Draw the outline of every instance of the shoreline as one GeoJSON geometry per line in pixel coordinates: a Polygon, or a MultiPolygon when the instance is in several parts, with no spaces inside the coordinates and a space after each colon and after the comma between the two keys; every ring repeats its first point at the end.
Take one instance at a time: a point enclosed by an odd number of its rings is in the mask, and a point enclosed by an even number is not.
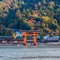
{"type": "Polygon", "coordinates": [[[0,44],[0,49],[1,47],[4,48],[2,47],[8,48],[6,47],[13,48],[11,47],[18,48],[60,48],[60,43],[42,43],[36,44],[36,46],[30,44],[32,43],[27,43],[27,45],[19,44],[11,45],[13,44],[0,44]]]}

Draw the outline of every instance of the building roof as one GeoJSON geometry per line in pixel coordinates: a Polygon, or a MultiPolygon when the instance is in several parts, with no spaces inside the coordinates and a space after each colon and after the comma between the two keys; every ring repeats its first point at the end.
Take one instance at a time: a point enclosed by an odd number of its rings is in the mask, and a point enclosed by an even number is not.
{"type": "Polygon", "coordinates": [[[46,40],[58,40],[60,37],[60,36],[52,36],[54,37],[47,36],[43,36],[43,39],[46,40]]]}
{"type": "Polygon", "coordinates": [[[12,39],[14,39],[13,36],[0,36],[0,40],[12,39]]]}
{"type": "MultiPolygon", "coordinates": [[[[13,36],[0,36],[0,40],[9,40],[7,39],[15,40],[13,36]]],[[[17,37],[16,40],[22,40],[24,38],[20,37],[17,37]]]]}
{"type": "Polygon", "coordinates": [[[48,40],[59,40],[59,37],[57,36],[53,36],[55,37],[50,37],[46,39],[48,40]]]}

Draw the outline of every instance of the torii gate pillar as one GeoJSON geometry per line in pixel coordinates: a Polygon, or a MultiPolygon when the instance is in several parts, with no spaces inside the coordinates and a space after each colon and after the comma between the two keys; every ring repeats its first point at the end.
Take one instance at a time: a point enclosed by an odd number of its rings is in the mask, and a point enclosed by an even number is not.
{"type": "Polygon", "coordinates": [[[37,41],[36,34],[34,31],[33,35],[34,39],[33,37],[33,44],[36,45],[37,41]]]}
{"type": "Polygon", "coordinates": [[[27,41],[26,43],[27,39],[26,36],[27,36],[25,32],[24,35],[24,45],[26,45],[27,41]]]}

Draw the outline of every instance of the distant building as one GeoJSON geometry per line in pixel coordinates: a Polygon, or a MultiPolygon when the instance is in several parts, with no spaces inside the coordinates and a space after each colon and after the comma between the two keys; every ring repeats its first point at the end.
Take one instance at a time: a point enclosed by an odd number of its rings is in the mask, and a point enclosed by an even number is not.
{"type": "Polygon", "coordinates": [[[59,40],[59,36],[52,36],[54,37],[49,37],[44,41],[47,42],[58,42],[59,40]]]}
{"type": "Polygon", "coordinates": [[[15,34],[16,34],[16,39],[18,37],[22,37],[22,32],[17,31],[15,34]]]}
{"type": "Polygon", "coordinates": [[[45,36],[43,36],[43,39],[46,40],[49,38],[49,35],[45,36]]]}

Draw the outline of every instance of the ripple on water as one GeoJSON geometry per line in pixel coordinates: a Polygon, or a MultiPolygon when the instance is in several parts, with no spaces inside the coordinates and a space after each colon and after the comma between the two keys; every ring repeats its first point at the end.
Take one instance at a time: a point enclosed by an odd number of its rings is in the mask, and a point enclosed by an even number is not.
{"type": "Polygon", "coordinates": [[[4,46],[4,48],[0,48],[0,60],[58,60],[56,59],[60,60],[60,48],[36,48],[38,47],[34,48],[18,48],[20,47],[16,48],[18,47],[12,48],[14,47],[10,48],[12,47],[8,48],[10,47],[5,48],[4,46]]]}

